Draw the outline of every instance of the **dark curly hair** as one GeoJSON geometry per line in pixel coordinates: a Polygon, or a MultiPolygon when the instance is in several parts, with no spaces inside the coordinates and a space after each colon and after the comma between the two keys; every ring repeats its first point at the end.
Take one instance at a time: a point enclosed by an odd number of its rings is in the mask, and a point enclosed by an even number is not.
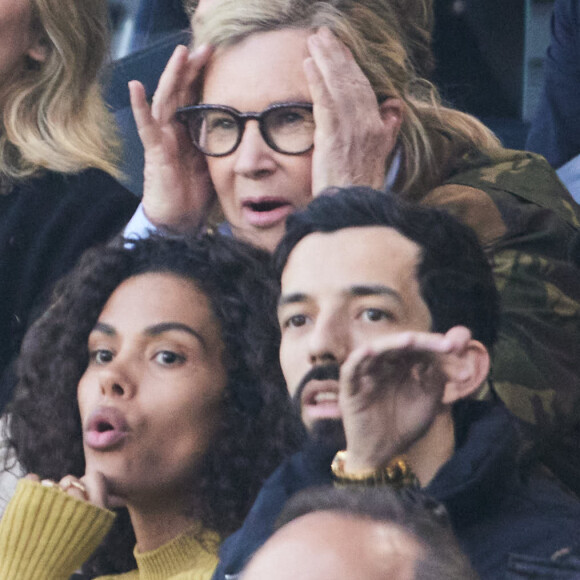
{"type": "MultiPolygon", "coordinates": [[[[65,278],[57,288],[52,305],[26,335],[18,364],[19,382],[14,400],[9,407],[9,443],[25,470],[56,481],[69,473],[79,477],[85,473],[81,423],[76,396],[78,382],[88,363],[88,337],[109,297],[125,279],[149,272],[165,272],[193,280],[198,288],[205,293],[220,324],[225,350],[224,361],[228,374],[220,425],[202,464],[191,494],[191,513],[207,528],[215,530],[223,537],[239,527],[262,483],[284,457],[299,446],[302,435],[301,422],[291,410],[278,361],[279,329],[275,318],[277,290],[266,253],[222,235],[205,234],[192,240],[172,239],[158,237],[92,249],[85,253],[75,270],[65,278]]],[[[127,510],[120,510],[113,529],[99,550],[85,566],[84,571],[89,576],[123,572],[136,567],[132,553],[135,541],[127,510]]]]}

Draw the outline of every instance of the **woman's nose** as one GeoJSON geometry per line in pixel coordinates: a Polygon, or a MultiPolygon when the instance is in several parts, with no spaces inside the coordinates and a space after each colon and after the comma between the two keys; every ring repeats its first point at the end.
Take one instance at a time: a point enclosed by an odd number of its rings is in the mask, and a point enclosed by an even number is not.
{"type": "Polygon", "coordinates": [[[135,393],[135,383],[129,372],[115,361],[102,370],[99,377],[100,390],[103,395],[112,398],[131,398],[135,393]]]}
{"type": "Polygon", "coordinates": [[[259,126],[257,121],[251,120],[246,123],[240,144],[234,154],[236,155],[235,168],[235,172],[239,175],[250,178],[255,179],[269,175],[275,171],[277,165],[274,157],[275,153],[264,140],[260,131],[259,126]]]}

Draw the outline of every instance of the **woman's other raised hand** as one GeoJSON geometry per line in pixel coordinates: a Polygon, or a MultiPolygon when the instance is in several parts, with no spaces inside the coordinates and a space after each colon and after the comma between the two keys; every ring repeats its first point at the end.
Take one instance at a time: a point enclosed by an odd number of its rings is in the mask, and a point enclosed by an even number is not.
{"type": "Polygon", "coordinates": [[[307,39],[310,57],[305,60],[304,67],[313,101],[316,127],[313,157],[313,196],[318,194],[325,188],[331,186],[363,185],[383,189],[387,160],[394,150],[403,114],[403,105],[401,99],[389,98],[379,105],[370,83],[346,46],[338,40],[330,30],[324,27],[307,39]]]}
{"type": "Polygon", "coordinates": [[[214,192],[204,155],[194,147],[183,124],[176,120],[175,113],[178,108],[196,102],[198,97],[200,72],[208,61],[212,51],[209,46],[202,46],[191,52],[184,46],[177,46],[161,77],[151,105],[147,103],[144,87],[139,81],[130,81],[129,86],[132,108],[140,138],[144,146],[145,156],[143,206],[146,215],[151,222],[158,227],[180,232],[196,228],[205,220],[214,200],[214,192]]]}

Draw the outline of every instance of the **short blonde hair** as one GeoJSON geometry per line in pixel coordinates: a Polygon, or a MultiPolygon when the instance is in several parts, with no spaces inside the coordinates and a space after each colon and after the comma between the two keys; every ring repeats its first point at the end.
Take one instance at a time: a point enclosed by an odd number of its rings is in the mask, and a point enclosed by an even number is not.
{"type": "Polygon", "coordinates": [[[350,49],[359,65],[369,80],[378,99],[399,98],[405,103],[405,112],[398,140],[403,160],[396,186],[399,191],[411,198],[420,196],[426,189],[440,184],[447,163],[473,151],[491,153],[502,146],[493,133],[474,117],[442,105],[437,88],[424,77],[432,68],[431,35],[433,20],[432,0],[331,0],[321,1],[297,0],[208,0],[200,17],[195,16],[195,0],[189,6],[196,45],[207,43],[219,48],[232,46],[255,33],[291,28],[315,30],[325,25],[350,49]]]}
{"type": "Polygon", "coordinates": [[[119,173],[116,165],[120,148],[113,116],[107,109],[102,97],[99,75],[108,51],[108,10],[106,0],[31,0],[34,31],[39,34],[47,52],[45,61],[37,62],[27,58],[27,65],[17,72],[2,88],[2,117],[0,121],[0,174],[11,179],[20,179],[36,174],[45,169],[65,173],[75,173],[90,167],[98,168],[115,176],[119,173]]]}

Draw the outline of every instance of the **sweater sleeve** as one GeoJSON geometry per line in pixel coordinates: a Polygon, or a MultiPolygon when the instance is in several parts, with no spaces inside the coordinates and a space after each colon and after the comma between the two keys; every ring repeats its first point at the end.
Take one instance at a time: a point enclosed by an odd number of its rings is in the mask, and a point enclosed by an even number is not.
{"type": "Polygon", "coordinates": [[[115,517],[113,512],[76,499],[56,488],[43,486],[38,483],[27,480],[20,480],[16,493],[9,504],[0,524],[0,577],[4,580],[65,580],[88,559],[110,529],[115,517]]]}

